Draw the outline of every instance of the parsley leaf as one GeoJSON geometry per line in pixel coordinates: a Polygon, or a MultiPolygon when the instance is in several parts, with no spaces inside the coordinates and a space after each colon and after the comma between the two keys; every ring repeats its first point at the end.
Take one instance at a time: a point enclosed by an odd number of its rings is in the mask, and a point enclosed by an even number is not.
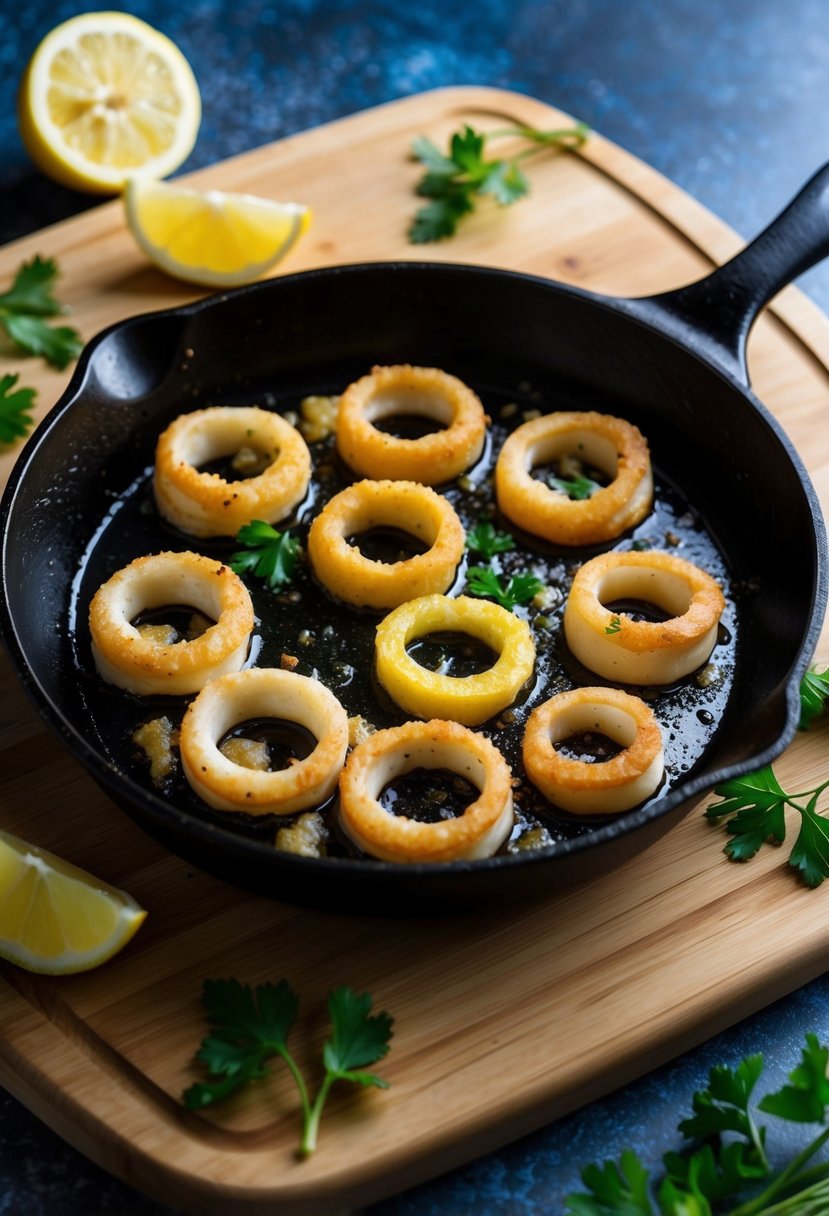
{"type": "Polygon", "coordinates": [[[248,548],[233,554],[229,563],[232,569],[240,575],[250,572],[265,580],[268,587],[275,590],[291,581],[301,548],[299,541],[286,533],[281,533],[263,520],[254,520],[239,530],[235,540],[248,548]]]}
{"type": "Polygon", "coordinates": [[[757,771],[732,779],[716,787],[715,791],[724,801],[710,805],[705,812],[706,817],[711,821],[734,815],[724,826],[732,837],[724,850],[732,860],[746,860],[754,856],[768,839],[781,843],[785,840],[786,830],[784,812],[787,796],[777,780],[770,764],[757,771]]]}
{"type": "Polygon", "coordinates": [[[821,1045],[816,1035],[808,1032],[800,1064],[789,1075],[789,1083],[776,1093],[766,1095],[759,1104],[759,1108],[765,1112],[793,1122],[822,1123],[826,1121],[829,1104],[829,1078],[826,1073],[829,1062],[829,1047],[821,1045]]]}
{"type": "Polygon", "coordinates": [[[527,126],[486,133],[479,132],[467,124],[451,135],[447,155],[425,136],[419,136],[412,142],[411,155],[423,165],[425,172],[416,185],[415,193],[432,200],[417,211],[408,232],[411,243],[426,243],[454,235],[460,218],[474,210],[477,197],[490,195],[500,207],[510,205],[529,193],[529,181],[519,163],[525,156],[546,147],[578,147],[586,140],[587,127],[580,122],[573,128],[546,132],[527,126]],[[529,146],[508,159],[498,158],[488,159],[486,153],[487,141],[504,136],[519,137],[529,142],[529,146]]]}
{"type": "Polygon", "coordinates": [[[183,1099],[188,1109],[201,1109],[217,1101],[223,1100],[250,1081],[267,1075],[266,1061],[276,1055],[288,1056],[286,1039],[297,1013],[298,999],[286,981],[258,986],[255,991],[234,979],[205,980],[202,999],[207,1019],[213,1030],[202,1042],[196,1057],[206,1065],[213,1080],[195,1084],[185,1091],[183,1099]]]}
{"type": "Polygon", "coordinates": [[[590,1165],[584,1168],[581,1174],[582,1181],[589,1190],[589,1194],[579,1193],[568,1196],[566,1212],[573,1216],[653,1216],[653,1210],[648,1194],[648,1172],[636,1154],[629,1149],[622,1153],[619,1162],[605,1161],[603,1165],[590,1165]]]}
{"type": "Polygon", "coordinates": [[[330,992],[328,1004],[332,1033],[323,1050],[325,1077],[312,1105],[304,1078],[286,1043],[297,1014],[299,1000],[285,979],[257,986],[254,990],[234,979],[204,981],[202,1000],[211,1031],[203,1040],[196,1057],[208,1067],[209,1079],[187,1088],[182,1099],[188,1109],[199,1110],[229,1097],[245,1085],[268,1075],[267,1062],[275,1056],[283,1058],[297,1086],[302,1110],[302,1135],[298,1154],[305,1157],[316,1149],[320,1118],[330,1088],[336,1081],[349,1081],[363,1086],[388,1087],[388,1081],[361,1069],[379,1060],[388,1053],[393,1021],[385,1011],[372,1016],[370,995],[358,995],[349,987],[339,987],[330,992]]]}
{"type": "Polygon", "coordinates": [[[799,727],[802,731],[808,729],[816,718],[822,714],[829,699],[829,667],[824,672],[820,673],[816,670],[806,671],[800,686],[801,712],[799,727]]]}
{"type": "Polygon", "coordinates": [[[39,317],[24,315],[6,315],[0,311],[0,322],[5,328],[10,338],[20,347],[29,354],[42,357],[55,368],[62,370],[79,355],[83,345],[81,338],[75,330],[67,326],[51,327],[39,317]]]}
{"type": "MultiPolygon", "coordinates": [[[[801,816],[800,829],[789,858],[790,867],[799,871],[805,884],[813,888],[818,887],[829,875],[829,820],[817,812],[818,798],[829,786],[829,781],[799,794],[790,794],[781,787],[771,766],[767,765],[763,769],[721,784],[715,790],[725,801],[709,805],[704,814],[712,821],[732,816],[724,825],[732,837],[724,850],[732,860],[747,860],[754,856],[766,841],[784,842],[786,835],[785,809],[788,805],[801,816]]],[[[829,669],[821,673],[812,670],[803,677],[800,688],[801,710],[800,728],[807,729],[817,715],[823,711],[829,698],[829,669]]]]}
{"type": "Polygon", "coordinates": [[[522,574],[512,576],[506,585],[491,567],[476,566],[468,569],[467,578],[469,592],[474,596],[493,599],[502,607],[511,612],[519,604],[525,603],[532,599],[544,586],[543,582],[534,575],[522,574]]]}
{"type": "Polygon", "coordinates": [[[433,142],[425,136],[417,136],[412,143],[412,156],[423,164],[429,173],[452,177],[457,171],[458,166],[450,157],[444,156],[433,142]]]}
{"type": "Polygon", "coordinates": [[[447,193],[447,197],[435,199],[422,208],[418,210],[409,230],[409,238],[412,243],[428,243],[454,234],[459,219],[474,208],[464,193],[456,194],[447,193]]]}
{"type": "Polygon", "coordinates": [[[805,806],[798,807],[802,817],[800,830],[789,860],[790,865],[800,871],[807,886],[817,888],[829,875],[829,822],[815,810],[819,792],[816,792],[805,806]]]}
{"type": "MultiPolygon", "coordinates": [[[[829,1211],[829,1161],[812,1162],[829,1139],[827,1126],[786,1164],[773,1171],[765,1149],[766,1129],[755,1125],[751,1112],[752,1095],[763,1068],[761,1055],[745,1058],[735,1069],[720,1066],[710,1071],[708,1088],[693,1096],[694,1116],[678,1125],[686,1136],[697,1137],[704,1142],[682,1152],[667,1152],[663,1157],[664,1176],[652,1197],[647,1170],[641,1160],[628,1149],[618,1161],[585,1167],[580,1176],[591,1192],[568,1195],[565,1206],[566,1216],[652,1216],[656,1210],[662,1216],[762,1216],[805,1216],[829,1211]]],[[[788,1076],[789,1084],[760,1100],[758,1109],[795,1123],[825,1123],[829,1117],[829,1047],[822,1045],[814,1034],[808,1034],[800,1065],[788,1076]]]]}
{"type": "Polygon", "coordinates": [[[599,483],[590,478],[579,475],[571,479],[565,479],[553,476],[548,477],[548,483],[551,488],[566,495],[572,500],[584,500],[589,498],[601,487],[599,483]]]}
{"type": "Polygon", "coordinates": [[[605,634],[610,635],[618,634],[621,630],[622,626],[621,621],[619,616],[613,616],[609,625],[605,627],[605,634]]]}
{"type": "Polygon", "coordinates": [[[466,543],[468,549],[480,553],[485,560],[490,561],[497,554],[515,549],[515,539],[508,533],[497,531],[491,522],[481,520],[467,534],[466,543]]]}
{"type": "Polygon", "coordinates": [[[61,313],[63,309],[53,295],[52,290],[58,273],[56,262],[52,259],[43,259],[37,254],[32,261],[24,264],[18,269],[11,288],[6,293],[0,293],[0,309],[40,316],[53,316],[61,313]]]}
{"type": "Polygon", "coordinates": [[[0,296],[0,324],[14,343],[29,354],[41,356],[58,369],[62,369],[80,353],[83,343],[77,331],[67,326],[50,326],[44,318],[53,316],[63,311],[53,294],[53,287],[58,274],[55,260],[36,257],[31,262],[25,263],[19,268],[11,288],[0,296]]]}
{"type": "Polygon", "coordinates": [[[529,180],[517,164],[513,161],[498,161],[486,175],[478,189],[478,193],[492,195],[497,203],[502,206],[510,205],[529,193],[529,180]]]}
{"type": "Polygon", "coordinates": [[[343,986],[333,990],[329,997],[328,1006],[333,1036],[324,1044],[323,1056],[326,1072],[322,1085],[305,1121],[300,1153],[307,1157],[316,1147],[319,1120],[329,1091],[335,1081],[345,1080],[367,1087],[388,1088],[388,1082],[373,1073],[362,1071],[364,1066],[375,1063],[387,1054],[392,1031],[393,1019],[384,1011],[372,1016],[370,1012],[372,1003],[369,994],[358,995],[349,987],[343,986]]]}
{"type": "MultiPolygon", "coordinates": [[[[766,1165],[757,1158],[751,1147],[744,1142],[736,1140],[719,1147],[716,1154],[712,1143],[707,1143],[691,1154],[666,1153],[663,1158],[668,1183],[699,1200],[720,1200],[740,1193],[747,1183],[768,1176],[769,1171],[766,1165]]],[[[664,1183],[659,1195],[662,1200],[665,1189],[664,1183]]]]}
{"type": "Polygon", "coordinates": [[[756,1126],[749,1110],[750,1098],[763,1069],[763,1056],[758,1054],[746,1058],[733,1070],[726,1065],[710,1068],[708,1088],[694,1094],[692,1101],[694,1116],[679,1123],[679,1131],[688,1138],[707,1139],[720,1136],[723,1132],[731,1131],[743,1136],[751,1148],[754,1160],[768,1169],[768,1163],[764,1149],[765,1129],[756,1126]]]}
{"type": "Polygon", "coordinates": [[[16,374],[7,374],[0,377],[0,443],[9,444],[27,435],[33,424],[33,419],[30,412],[33,408],[36,391],[31,388],[19,388],[11,392],[20,377],[16,374]]]}
{"type": "Polygon", "coordinates": [[[332,1028],[332,1038],[324,1044],[323,1054],[326,1068],[335,1078],[354,1080],[362,1084],[387,1088],[389,1083],[373,1074],[353,1071],[378,1061],[387,1054],[393,1020],[385,1011],[370,1017],[371,999],[368,994],[358,995],[349,987],[343,986],[333,990],[329,997],[328,1005],[332,1028]]]}

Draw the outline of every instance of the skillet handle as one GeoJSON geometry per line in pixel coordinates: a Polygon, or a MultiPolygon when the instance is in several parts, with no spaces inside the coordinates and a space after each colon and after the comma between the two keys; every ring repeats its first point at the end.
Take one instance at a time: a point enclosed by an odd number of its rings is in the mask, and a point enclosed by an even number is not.
{"type": "Polygon", "coordinates": [[[665,327],[676,330],[677,325],[694,348],[714,362],[723,366],[748,387],[749,379],[746,358],[746,345],[749,332],[762,307],[787,284],[829,254],[829,167],[829,163],[815,174],[777,218],[735,257],[703,279],[676,290],[635,301],[636,310],[665,327]]]}

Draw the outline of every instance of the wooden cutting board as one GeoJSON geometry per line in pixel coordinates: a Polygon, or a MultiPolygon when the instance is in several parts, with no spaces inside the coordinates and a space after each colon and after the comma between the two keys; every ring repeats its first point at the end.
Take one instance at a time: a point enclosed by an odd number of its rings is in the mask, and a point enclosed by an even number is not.
{"type": "MultiPolygon", "coordinates": [[[[695,811],[661,842],[614,874],[535,908],[434,920],[391,921],[302,911],[244,893],[195,871],[157,846],[115,808],[42,726],[3,659],[0,665],[0,824],[129,889],[149,910],[148,922],[125,952],[97,972],[56,980],[0,969],[0,1081],[69,1141],[125,1180],[198,1215],[327,1212],[369,1202],[447,1169],[604,1093],[816,976],[824,969],[829,945],[829,887],[806,892],[772,848],[746,866],[730,865],[722,855],[723,836],[695,811]],[[335,1095],[313,1160],[297,1162],[297,1101],[283,1072],[214,1114],[193,1116],[178,1104],[182,1089],[194,1079],[193,1054],[204,1030],[199,1001],[202,978],[232,974],[252,983],[286,975],[303,997],[296,1051],[312,1076],[324,1032],[324,1001],[330,987],[342,982],[370,992],[397,1019],[393,1050],[381,1069],[391,1089],[335,1095]]],[[[192,175],[197,184],[307,201],[315,211],[315,226],[284,263],[285,271],[347,261],[427,257],[523,269],[600,291],[635,295],[668,289],[700,275],[740,247],[734,234],[658,174],[596,135],[578,155],[543,155],[532,168],[533,196],[510,210],[481,209],[451,242],[419,249],[405,242],[418,170],[406,157],[410,139],[423,132],[440,142],[463,120],[495,127],[506,118],[554,128],[567,118],[532,98],[468,87],[409,98],[263,148],[192,175]]],[[[85,337],[130,314],[181,303],[195,295],[148,266],[125,231],[120,204],[110,203],[0,250],[0,283],[35,252],[60,259],[62,294],[85,337]]],[[[829,501],[829,323],[804,296],[789,288],[756,327],[750,354],[755,387],[799,445],[825,504],[829,501]]],[[[778,766],[784,782],[802,790],[827,774],[827,724],[797,738],[778,766]]],[[[57,398],[67,377],[4,358],[0,371],[19,369],[39,388],[42,411],[57,398]]],[[[18,452],[2,456],[4,480],[18,452]]]]}

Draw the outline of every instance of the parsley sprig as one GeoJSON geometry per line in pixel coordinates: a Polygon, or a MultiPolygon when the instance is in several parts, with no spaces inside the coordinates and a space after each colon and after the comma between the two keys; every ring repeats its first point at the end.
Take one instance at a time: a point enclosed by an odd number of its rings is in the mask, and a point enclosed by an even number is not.
{"type": "MultiPolygon", "coordinates": [[[[639,1157],[628,1149],[617,1160],[587,1166],[580,1175],[587,1191],[567,1196],[566,1216],[685,1216],[804,1216],[829,1210],[829,1162],[808,1165],[829,1139],[829,1127],[822,1131],[783,1168],[773,1171],[766,1148],[768,1128],[757,1123],[753,1110],[753,1094],[764,1067],[761,1054],[745,1058],[735,1069],[720,1065],[710,1070],[708,1087],[694,1094],[692,1116],[679,1123],[678,1129],[690,1143],[684,1150],[663,1155],[663,1175],[657,1188],[639,1157]]],[[[762,1098],[755,1109],[793,1123],[825,1123],[829,1115],[829,1047],[822,1045],[814,1034],[807,1034],[799,1065],[789,1075],[788,1084],[762,1098]]]]}
{"type": "Polygon", "coordinates": [[[14,388],[19,378],[18,374],[7,374],[0,377],[0,444],[9,444],[26,435],[33,425],[32,411],[36,392],[33,388],[14,388]]]}
{"type": "MultiPolygon", "coordinates": [[[[829,786],[829,780],[804,792],[790,793],[783,789],[771,765],[722,783],[714,789],[723,801],[710,804],[705,813],[710,822],[722,821],[731,838],[723,849],[733,861],[745,861],[753,857],[766,842],[784,843],[787,831],[785,810],[788,806],[800,815],[800,828],[789,858],[789,865],[799,872],[806,885],[813,888],[819,886],[829,875],[829,821],[816,810],[820,796],[829,786]]],[[[825,673],[807,672],[801,683],[801,726],[806,728],[823,712],[829,699],[829,668],[825,673]]]]}
{"type": "Polygon", "coordinates": [[[278,1056],[285,1062],[296,1084],[301,1101],[302,1133],[298,1154],[307,1158],[316,1148],[321,1115],[331,1087],[340,1080],[368,1087],[388,1088],[388,1081],[364,1069],[387,1055],[394,1021],[385,1011],[372,1015],[370,994],[359,995],[345,985],[332,990],[327,1001],[332,1033],[323,1048],[324,1078],[313,1102],[302,1074],[286,1043],[298,1011],[299,999],[285,979],[251,988],[235,979],[205,980],[201,999],[211,1031],[204,1039],[196,1057],[208,1067],[209,1080],[193,1084],[182,1097],[186,1108],[197,1111],[231,1096],[249,1083],[268,1076],[268,1061],[278,1056]]]}
{"type": "Polygon", "coordinates": [[[301,549],[299,541],[286,533],[281,533],[263,520],[253,520],[238,531],[235,541],[246,547],[232,555],[229,564],[236,573],[241,575],[250,572],[264,580],[269,588],[276,589],[291,582],[301,549]]]}
{"type": "Polygon", "coordinates": [[[467,125],[451,136],[446,155],[426,136],[418,136],[412,143],[412,156],[423,164],[425,171],[415,187],[416,194],[431,201],[417,211],[408,233],[411,243],[426,243],[454,235],[460,218],[475,210],[476,198],[489,195],[501,206],[511,205],[529,192],[529,180],[519,165],[522,160],[544,148],[577,148],[586,141],[588,127],[579,122],[572,128],[544,131],[525,124],[484,134],[467,125]],[[486,158],[487,141],[506,136],[522,138],[531,145],[509,158],[486,158]]]}
{"type": "Polygon", "coordinates": [[[18,269],[11,288],[0,296],[0,324],[14,344],[29,354],[43,357],[48,363],[61,370],[80,354],[83,343],[77,331],[69,326],[53,326],[46,320],[65,311],[52,293],[59,272],[54,259],[43,259],[38,255],[18,269]]]}
{"type": "Polygon", "coordinates": [[[493,599],[502,607],[512,612],[517,605],[526,603],[542,590],[544,585],[542,581],[534,575],[526,574],[513,575],[505,584],[502,578],[489,566],[485,567],[477,566],[468,569],[467,576],[468,591],[476,597],[493,599]]]}
{"type": "Polygon", "coordinates": [[[513,550],[515,546],[515,539],[509,533],[497,531],[492,523],[481,519],[477,525],[468,531],[466,539],[467,548],[480,554],[489,563],[497,554],[513,550]]]}
{"type": "Polygon", "coordinates": [[[569,479],[552,476],[548,477],[548,483],[552,489],[564,494],[571,500],[582,500],[589,499],[595,492],[601,488],[600,484],[591,478],[580,475],[569,479]]]}

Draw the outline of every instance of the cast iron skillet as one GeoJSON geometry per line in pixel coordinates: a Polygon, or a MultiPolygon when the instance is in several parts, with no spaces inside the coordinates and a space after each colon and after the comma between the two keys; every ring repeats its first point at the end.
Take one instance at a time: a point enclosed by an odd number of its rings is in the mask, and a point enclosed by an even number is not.
{"type": "Polygon", "coordinates": [[[349,910],[398,911],[451,904],[483,905],[555,891],[611,868],[664,833],[715,783],[768,763],[791,741],[798,718],[798,682],[813,652],[826,604],[826,539],[818,501],[796,451],[748,387],[744,343],[757,312],[786,283],[829,252],[829,165],[818,173],[783,214],[733,261],[698,283],[661,296],[636,300],[609,299],[529,276],[469,266],[403,263],[338,267],[277,279],[178,309],[135,318],[108,329],[88,344],[67,391],[26,446],[2,501],[2,634],[21,679],[42,715],[115,802],[173,850],[221,876],[280,898],[349,910]],[[472,862],[406,867],[360,859],[310,859],[288,855],[173,805],[120,770],[99,745],[93,723],[78,711],[77,678],[66,636],[68,601],[79,563],[108,506],[151,461],[155,437],[171,418],[220,394],[274,392],[280,400],[343,386],[373,363],[404,362],[441,366],[477,385],[512,387],[529,380],[547,403],[577,402],[629,418],[642,427],[663,474],[683,490],[716,539],[734,585],[747,589],[739,605],[740,641],[727,712],[699,762],[662,797],[589,833],[536,852],[472,862]]]}

